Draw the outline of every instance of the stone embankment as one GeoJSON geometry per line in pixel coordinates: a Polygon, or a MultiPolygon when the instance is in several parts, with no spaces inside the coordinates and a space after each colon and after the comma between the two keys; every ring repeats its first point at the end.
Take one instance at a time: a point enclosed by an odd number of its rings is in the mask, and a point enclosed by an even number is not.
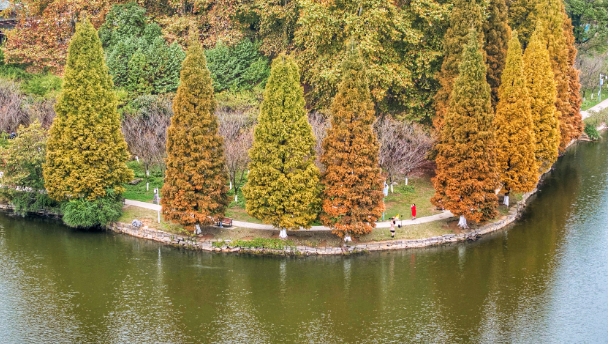
{"type": "Polygon", "coordinates": [[[495,222],[461,234],[449,234],[430,238],[409,240],[397,240],[363,243],[356,244],[343,247],[324,247],[288,246],[281,250],[245,247],[230,247],[230,241],[214,240],[200,240],[196,237],[173,234],[147,227],[137,228],[129,224],[121,223],[115,223],[109,227],[113,231],[178,247],[213,252],[225,252],[259,254],[280,255],[335,255],[350,254],[377,251],[395,250],[436,246],[467,241],[473,241],[484,235],[504,228],[518,219],[529,198],[535,191],[523,195],[523,199],[511,208],[508,215],[495,222]]]}

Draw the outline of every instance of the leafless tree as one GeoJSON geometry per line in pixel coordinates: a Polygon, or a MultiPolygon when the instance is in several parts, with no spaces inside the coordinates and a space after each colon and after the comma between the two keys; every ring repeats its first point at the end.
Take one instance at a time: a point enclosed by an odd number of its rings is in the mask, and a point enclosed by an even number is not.
{"type": "Polygon", "coordinates": [[[407,176],[410,171],[422,166],[427,162],[426,157],[434,142],[432,138],[417,124],[400,122],[389,117],[385,117],[377,120],[374,126],[377,133],[380,144],[380,154],[379,156],[381,168],[387,173],[391,187],[398,177],[407,176]]]}
{"type": "Polygon", "coordinates": [[[41,100],[33,100],[28,108],[30,121],[32,121],[37,118],[45,129],[49,129],[55,117],[55,113],[54,106],[57,99],[45,99],[41,100]]]}
{"type": "Polygon", "coordinates": [[[227,171],[235,194],[237,195],[241,184],[243,184],[245,178],[249,160],[248,151],[253,143],[253,120],[243,114],[220,111],[217,115],[219,119],[219,133],[224,139],[226,162],[227,171]]]}
{"type": "Polygon", "coordinates": [[[18,85],[9,81],[0,81],[0,131],[5,132],[15,132],[20,125],[28,125],[30,122],[30,118],[25,98],[20,91],[18,85]]]}
{"type": "Polygon", "coordinates": [[[136,100],[139,107],[135,113],[126,115],[123,121],[122,130],[131,153],[139,158],[148,172],[152,165],[157,165],[163,168],[166,144],[166,132],[172,115],[171,100],[168,96],[143,96],[136,100]]]}
{"type": "Polygon", "coordinates": [[[322,154],[322,144],[323,140],[326,135],[326,131],[330,126],[330,122],[328,118],[324,114],[317,112],[309,113],[308,120],[313,130],[316,141],[315,152],[316,150],[316,159],[315,163],[321,172],[323,171],[324,167],[320,161],[320,158],[322,154]]]}
{"type": "Polygon", "coordinates": [[[603,53],[595,53],[597,52],[585,53],[579,52],[576,61],[576,68],[580,70],[580,82],[582,86],[582,93],[586,90],[598,90],[600,73],[607,73],[608,66],[607,59],[607,51],[603,53]]]}

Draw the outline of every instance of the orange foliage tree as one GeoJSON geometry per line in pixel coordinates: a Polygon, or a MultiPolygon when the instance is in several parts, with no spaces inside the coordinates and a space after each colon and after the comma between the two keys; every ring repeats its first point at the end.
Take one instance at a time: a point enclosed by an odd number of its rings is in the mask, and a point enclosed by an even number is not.
{"type": "Polygon", "coordinates": [[[226,194],[228,190],[228,179],[225,169],[225,160],[223,146],[223,138],[219,135],[217,119],[214,114],[215,102],[212,82],[202,47],[197,43],[193,43],[189,48],[181,69],[179,86],[173,102],[173,114],[167,134],[166,178],[162,190],[162,211],[164,218],[184,225],[199,224],[210,224],[223,215],[229,201],[226,194]]]}
{"type": "Polygon", "coordinates": [[[461,217],[458,225],[467,227],[467,220],[478,222],[496,216],[497,198],[495,192],[498,182],[494,149],[493,114],[490,98],[490,88],[486,81],[486,68],[483,54],[478,43],[478,35],[475,30],[471,30],[468,43],[463,52],[459,75],[455,80],[448,110],[437,148],[436,162],[437,166],[436,175],[433,179],[435,194],[431,200],[434,205],[444,208],[461,217]]]}
{"type": "Polygon", "coordinates": [[[381,216],[384,209],[383,198],[383,180],[378,162],[379,144],[373,129],[373,123],[375,119],[374,105],[370,95],[362,61],[357,58],[356,54],[351,54],[344,63],[343,79],[339,86],[339,91],[332,101],[331,110],[332,114],[331,126],[323,143],[323,154],[320,161],[326,168],[321,180],[325,188],[323,194],[323,210],[321,217],[323,224],[332,228],[333,233],[343,238],[347,235],[362,235],[370,233],[375,226],[375,222],[381,216]]]}
{"type": "Polygon", "coordinates": [[[577,139],[583,130],[583,123],[580,109],[581,111],[582,98],[580,92],[581,85],[579,79],[579,71],[575,67],[577,52],[575,45],[575,39],[573,31],[573,26],[571,20],[565,12],[564,17],[563,30],[565,37],[568,50],[568,58],[567,62],[569,89],[569,103],[571,107],[571,112],[566,119],[570,124],[572,128],[571,139],[577,139]]]}

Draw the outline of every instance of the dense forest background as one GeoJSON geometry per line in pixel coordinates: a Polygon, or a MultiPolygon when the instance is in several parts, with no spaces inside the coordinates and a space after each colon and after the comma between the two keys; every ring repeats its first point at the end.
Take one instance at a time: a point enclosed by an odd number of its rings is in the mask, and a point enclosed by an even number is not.
{"type": "MultiPolygon", "coordinates": [[[[123,91],[122,100],[129,102],[141,95],[162,95],[176,90],[179,70],[189,36],[196,36],[205,48],[216,92],[230,91],[232,101],[256,101],[268,75],[271,59],[283,52],[294,55],[301,69],[302,83],[305,87],[307,107],[311,110],[326,111],[340,81],[340,57],[351,46],[358,45],[363,54],[378,115],[389,114],[398,119],[413,120],[429,126],[433,116],[433,97],[439,87],[438,73],[444,57],[443,40],[449,25],[452,0],[387,1],[371,0],[352,1],[270,0],[140,0],[129,3],[111,0],[77,1],[49,0],[16,0],[4,15],[18,17],[17,26],[8,32],[3,52],[6,63],[25,65],[30,73],[44,71],[59,75],[63,73],[67,46],[80,12],[86,11],[100,33],[115,86],[123,91]]],[[[572,22],[578,53],[576,66],[581,72],[580,77],[584,98],[599,86],[599,75],[607,71],[607,0],[565,0],[566,11],[572,22]]],[[[525,44],[524,32],[532,32],[534,0],[506,0],[509,25],[520,34],[521,41],[525,44]]],[[[477,0],[476,4],[483,9],[484,22],[493,14],[488,11],[491,1],[477,0]]]]}

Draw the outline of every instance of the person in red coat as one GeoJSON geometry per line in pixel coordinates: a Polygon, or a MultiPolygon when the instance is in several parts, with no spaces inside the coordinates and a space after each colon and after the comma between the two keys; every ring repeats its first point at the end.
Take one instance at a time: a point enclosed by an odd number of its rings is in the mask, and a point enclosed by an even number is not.
{"type": "Polygon", "coordinates": [[[412,220],[415,220],[416,218],[416,207],[415,203],[412,203],[411,208],[412,220]]]}

